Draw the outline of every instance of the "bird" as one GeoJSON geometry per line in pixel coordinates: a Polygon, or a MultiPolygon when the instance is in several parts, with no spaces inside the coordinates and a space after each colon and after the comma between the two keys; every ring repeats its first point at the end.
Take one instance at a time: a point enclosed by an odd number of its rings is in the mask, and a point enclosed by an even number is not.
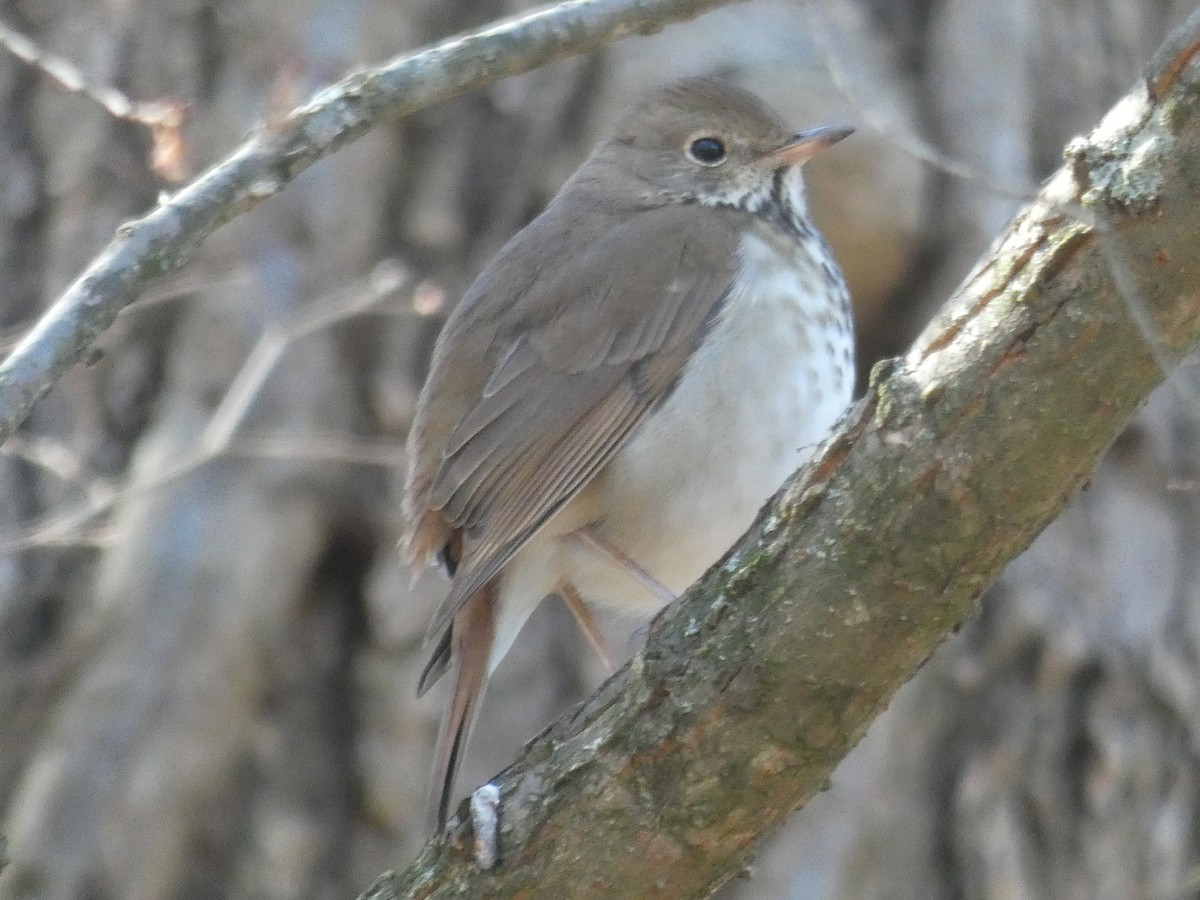
{"type": "Polygon", "coordinates": [[[441,830],[486,683],[539,603],[558,593],[590,633],[592,606],[648,617],[683,592],[747,530],[762,506],[827,436],[851,399],[855,361],[850,296],[835,256],[809,216],[802,170],[805,161],[853,133],[849,126],[827,125],[793,133],[757,95],[723,80],[692,77],[657,89],[628,109],[541,213],[507,242],[466,291],[442,327],[416,407],[408,441],[402,546],[414,568],[440,561],[452,581],[429,626],[419,696],[453,668],[452,691],[441,718],[429,791],[429,824],[441,830]]]}

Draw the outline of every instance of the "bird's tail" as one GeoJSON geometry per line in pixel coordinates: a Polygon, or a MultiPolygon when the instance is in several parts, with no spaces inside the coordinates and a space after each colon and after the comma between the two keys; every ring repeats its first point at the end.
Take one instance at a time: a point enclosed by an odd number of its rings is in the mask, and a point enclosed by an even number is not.
{"type": "Polygon", "coordinates": [[[489,675],[489,664],[495,632],[495,584],[494,580],[472,595],[457,612],[450,629],[449,655],[455,667],[453,693],[443,712],[434,758],[427,803],[427,820],[432,829],[439,831],[444,827],[458,770],[462,761],[489,675]]]}

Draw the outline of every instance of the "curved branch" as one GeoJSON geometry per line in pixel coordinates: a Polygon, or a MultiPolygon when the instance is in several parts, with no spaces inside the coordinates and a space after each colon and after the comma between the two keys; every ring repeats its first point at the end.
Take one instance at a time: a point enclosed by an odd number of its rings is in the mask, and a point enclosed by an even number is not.
{"type": "Polygon", "coordinates": [[[363,70],[322,91],[276,126],[261,129],[230,156],[143,217],[118,228],[116,237],[45,314],[0,366],[0,443],[12,434],[39,400],[152,279],[179,268],[211,232],[280,190],[303,170],[384,121],[408,115],[504,76],[516,74],[632,34],[654,32],[666,23],[690,18],[734,0],[571,0],[465,34],[375,68],[363,70]]]}
{"type": "Polygon", "coordinates": [[[971,610],[986,586],[1053,519],[1171,366],[1200,341],[1200,270],[1195,266],[1200,220],[1196,172],[1200,170],[1200,17],[1198,12],[1157,58],[1145,82],[1115,107],[1093,134],[1070,144],[1066,164],[1020,214],[907,357],[876,369],[868,392],[818,459],[792,479],[726,560],[656,620],[644,649],[592,698],[535,740],[495,782],[500,791],[499,866],[483,872],[472,862],[469,827],[459,818],[403,874],[384,876],[364,898],[493,896],[680,898],[707,895],[736,872],[759,837],[814,794],[894,693],[971,610]]]}

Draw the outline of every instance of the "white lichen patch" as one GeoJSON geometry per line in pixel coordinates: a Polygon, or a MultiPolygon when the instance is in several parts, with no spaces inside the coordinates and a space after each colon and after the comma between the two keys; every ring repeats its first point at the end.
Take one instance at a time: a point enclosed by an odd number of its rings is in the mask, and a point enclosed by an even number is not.
{"type": "Polygon", "coordinates": [[[1115,204],[1133,211],[1147,211],[1156,204],[1162,192],[1164,179],[1160,162],[1166,155],[1166,137],[1148,129],[1126,146],[1124,153],[1118,157],[1102,159],[1091,168],[1091,186],[1082,197],[1085,206],[1099,201],[1111,205],[1115,204]]]}
{"type": "Polygon", "coordinates": [[[1145,212],[1155,208],[1165,183],[1161,164],[1168,154],[1172,136],[1159,120],[1149,115],[1149,98],[1140,91],[1127,96],[1115,106],[1088,138],[1078,138],[1068,144],[1065,154],[1068,161],[1074,163],[1076,176],[1087,186],[1079,198],[1084,206],[1120,207],[1132,212],[1145,212]]]}

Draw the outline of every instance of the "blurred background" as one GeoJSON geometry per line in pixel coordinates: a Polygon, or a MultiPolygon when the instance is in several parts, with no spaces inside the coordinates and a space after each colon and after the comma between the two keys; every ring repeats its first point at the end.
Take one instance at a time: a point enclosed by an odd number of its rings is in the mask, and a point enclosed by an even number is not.
{"type": "MultiPolygon", "coordinates": [[[[720,74],[760,92],[796,127],[850,121],[860,132],[809,167],[815,216],[843,260],[855,296],[863,365],[902,351],[1036,184],[1059,164],[1062,146],[1130,88],[1153,49],[1194,4],[1164,0],[755,0],[502,83],[375,132],[309,171],[282,195],[220,231],[185,270],[124,312],[88,365],[71,370],[0,455],[0,829],[10,842],[0,898],[348,898],[415,853],[440,696],[414,700],[423,629],[446,584],[433,572],[412,583],[396,552],[403,441],[432,341],[447,310],[490,255],[545,203],[621,108],[649,88],[684,74],[720,74]]],[[[1200,890],[1200,394],[1178,380],[1160,390],[1102,464],[1091,485],[988,594],[977,617],[902,691],[822,794],[761,848],[752,875],[724,892],[733,898],[1174,898],[1200,890]]],[[[139,101],[168,97],[191,104],[177,165],[196,172],[225,156],[246,134],[352,69],[520,9],[506,0],[4,0],[0,16],[42,46],[139,101]]],[[[0,51],[0,335],[7,348],[125,221],[172,186],[148,164],[148,135],[0,51]]],[[[545,603],[492,683],[461,787],[484,781],[558,712],[590,691],[604,674],[558,604],[545,603]]],[[[632,649],[641,623],[611,622],[614,647],[632,649]]]]}

